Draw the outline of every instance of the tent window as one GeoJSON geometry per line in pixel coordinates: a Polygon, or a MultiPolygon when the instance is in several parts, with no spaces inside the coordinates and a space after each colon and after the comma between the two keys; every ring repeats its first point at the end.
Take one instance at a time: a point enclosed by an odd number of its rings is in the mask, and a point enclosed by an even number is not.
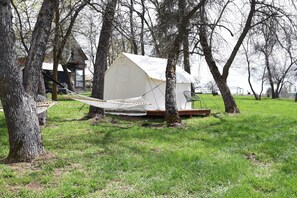
{"type": "Polygon", "coordinates": [[[76,85],[74,86],[79,87],[83,87],[83,70],[79,69],[76,69],[76,85]]]}

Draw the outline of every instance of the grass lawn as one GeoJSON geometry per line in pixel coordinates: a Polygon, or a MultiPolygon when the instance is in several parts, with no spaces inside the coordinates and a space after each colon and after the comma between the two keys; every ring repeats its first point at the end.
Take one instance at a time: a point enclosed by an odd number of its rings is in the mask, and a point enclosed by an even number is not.
{"type": "MultiPolygon", "coordinates": [[[[160,119],[134,118],[108,116],[104,121],[96,122],[80,120],[88,110],[87,105],[79,111],[82,105],[74,101],[62,101],[48,111],[48,126],[43,129],[44,144],[49,155],[37,159],[32,163],[21,163],[10,165],[0,164],[0,197],[173,197],[297,197],[297,104],[290,100],[277,100],[265,99],[256,102],[252,97],[242,96],[235,97],[241,112],[238,116],[222,114],[223,104],[220,96],[201,95],[206,106],[212,109],[213,114],[209,117],[196,117],[183,120],[183,127],[177,128],[166,128],[164,121],[160,119]]],[[[0,113],[0,158],[4,158],[8,152],[8,140],[3,113],[0,113]]]]}

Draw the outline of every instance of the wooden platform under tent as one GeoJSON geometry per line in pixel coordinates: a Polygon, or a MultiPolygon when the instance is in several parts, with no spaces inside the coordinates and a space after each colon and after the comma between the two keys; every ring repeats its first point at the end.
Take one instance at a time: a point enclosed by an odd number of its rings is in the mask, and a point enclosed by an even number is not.
{"type": "MultiPolygon", "coordinates": [[[[165,110],[156,110],[138,111],[118,111],[106,110],[105,112],[108,114],[120,115],[135,116],[140,116],[157,117],[165,117],[165,110]]],[[[209,116],[211,112],[211,110],[209,109],[193,109],[189,110],[179,110],[179,115],[182,116],[190,117],[195,116],[209,116]]]]}

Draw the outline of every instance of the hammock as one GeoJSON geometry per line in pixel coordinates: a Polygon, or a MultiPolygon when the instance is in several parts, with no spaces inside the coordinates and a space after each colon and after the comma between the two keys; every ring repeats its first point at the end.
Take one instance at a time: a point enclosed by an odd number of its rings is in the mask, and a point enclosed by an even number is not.
{"type": "Polygon", "coordinates": [[[121,110],[127,109],[130,108],[142,106],[149,105],[142,97],[138,97],[122,99],[104,100],[94,98],[86,96],[84,96],[76,94],[77,95],[68,95],[67,97],[74,100],[90,105],[96,107],[112,110],[116,109],[121,110]]]}
{"type": "MultiPolygon", "coordinates": [[[[54,101],[48,101],[46,102],[37,102],[36,104],[37,110],[37,114],[43,113],[44,112],[49,108],[58,103],[54,101]]],[[[3,112],[2,104],[0,102],[0,112],[3,112]]]]}
{"type": "Polygon", "coordinates": [[[45,102],[38,102],[36,103],[37,109],[37,114],[43,113],[44,112],[48,110],[46,109],[48,109],[58,103],[55,101],[47,101],[45,102]]]}

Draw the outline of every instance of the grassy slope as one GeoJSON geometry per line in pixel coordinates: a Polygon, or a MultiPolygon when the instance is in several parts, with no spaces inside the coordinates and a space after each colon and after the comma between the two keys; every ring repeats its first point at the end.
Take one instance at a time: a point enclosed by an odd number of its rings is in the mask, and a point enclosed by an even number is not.
{"type": "MultiPolygon", "coordinates": [[[[215,97],[203,95],[205,105],[212,109],[215,115],[205,118],[197,118],[185,119],[183,128],[171,129],[165,128],[162,120],[132,119],[113,117],[99,123],[92,123],[80,120],[87,111],[87,106],[80,111],[81,104],[73,101],[62,101],[49,111],[48,127],[43,130],[44,143],[47,150],[51,155],[35,161],[31,164],[22,163],[9,166],[0,164],[0,197],[72,197],[76,196],[99,197],[243,197],[297,197],[297,191],[297,114],[296,109],[297,103],[287,100],[277,100],[265,99],[257,102],[250,97],[237,97],[236,100],[242,113],[235,116],[221,114],[223,107],[219,96],[215,97]]],[[[8,152],[7,133],[5,127],[3,115],[0,113],[0,158],[5,157],[8,152]]]]}

